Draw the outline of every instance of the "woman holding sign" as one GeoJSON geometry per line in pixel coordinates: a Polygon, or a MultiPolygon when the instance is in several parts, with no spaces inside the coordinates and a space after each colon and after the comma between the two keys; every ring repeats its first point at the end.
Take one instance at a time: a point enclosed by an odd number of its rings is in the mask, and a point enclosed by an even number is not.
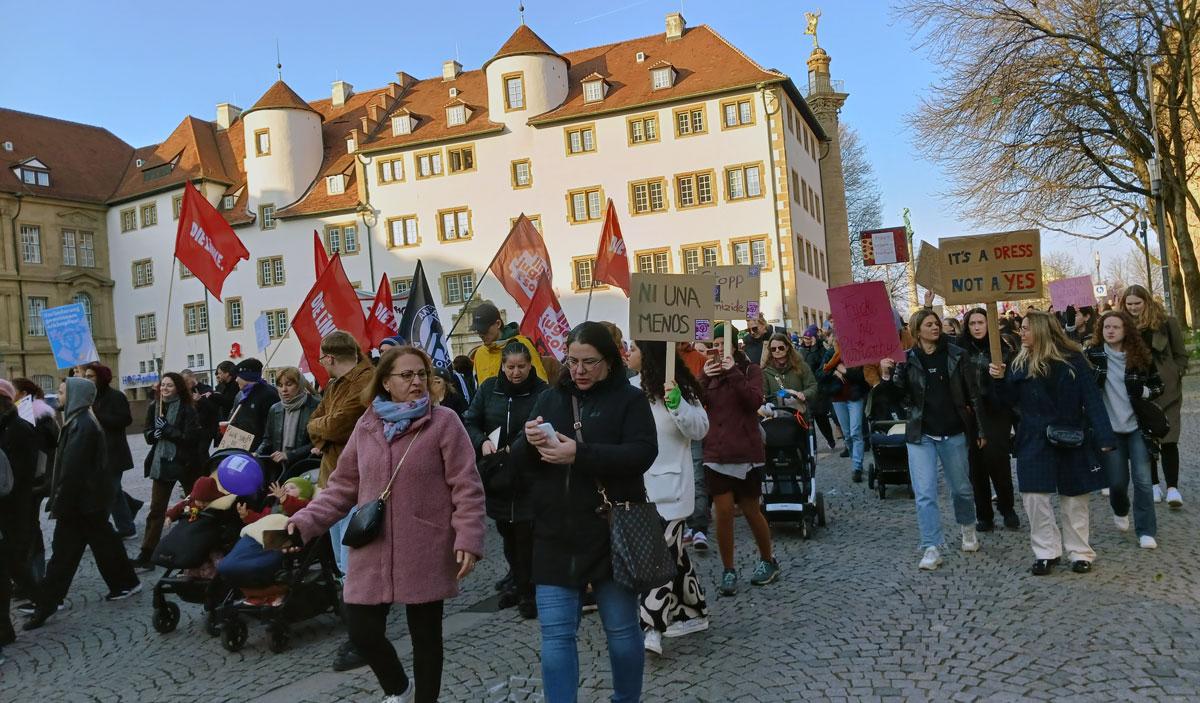
{"type": "Polygon", "coordinates": [[[944,541],[938,504],[938,464],[940,460],[953,501],[956,521],[960,527],[963,552],[979,551],[980,545],[976,532],[976,511],[968,470],[968,441],[982,447],[988,443],[982,426],[976,426],[970,438],[967,433],[973,427],[971,407],[978,416],[983,411],[976,385],[968,381],[970,366],[966,351],[947,341],[938,315],[930,309],[919,309],[910,319],[910,329],[916,340],[899,369],[894,359],[886,358],[880,361],[881,378],[898,390],[909,411],[905,428],[910,477],[915,496],[922,557],[918,567],[923,570],[935,570],[942,562],[940,551],[944,541]]]}
{"type": "Polygon", "coordinates": [[[1030,310],[1020,326],[1021,349],[1006,372],[1005,364],[993,362],[988,368],[1001,399],[1015,407],[1020,417],[1015,438],[1019,489],[1030,524],[1031,543],[1036,558],[1030,572],[1035,575],[1048,575],[1066,551],[1074,573],[1090,573],[1095,554],[1089,543],[1088,494],[1105,486],[1108,480],[1091,448],[1098,446],[1102,452],[1113,451],[1116,442],[1105,406],[1095,382],[1092,369],[1081,353],[1081,347],[1067,337],[1052,313],[1030,310]],[[1051,501],[1051,494],[1058,492],[1064,521],[1060,532],[1051,501]]]}

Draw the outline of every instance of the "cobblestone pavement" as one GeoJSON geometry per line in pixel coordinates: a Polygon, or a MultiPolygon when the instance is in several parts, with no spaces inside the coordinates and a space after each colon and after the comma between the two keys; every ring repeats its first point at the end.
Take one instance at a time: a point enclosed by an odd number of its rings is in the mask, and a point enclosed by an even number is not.
{"type": "MultiPolygon", "coordinates": [[[[713,627],[705,633],[664,641],[665,653],[646,662],[645,701],[949,700],[1200,700],[1200,545],[1195,538],[1200,522],[1200,401],[1191,382],[1184,423],[1182,491],[1191,502],[1178,512],[1159,506],[1159,550],[1140,551],[1132,534],[1115,531],[1105,498],[1092,497],[1093,544],[1099,554],[1094,573],[1080,576],[1063,569],[1048,578],[1027,575],[1031,556],[1026,530],[985,534],[981,553],[950,551],[942,568],[932,574],[917,571],[916,526],[911,500],[899,489],[882,502],[862,484],[851,484],[847,459],[823,457],[820,478],[828,499],[830,524],[806,542],[790,526],[774,527],[776,551],[785,572],[777,583],[757,589],[747,584],[754,557],[749,531],[737,525],[737,559],[745,585],[735,598],[717,598],[715,584],[721,569],[716,554],[696,558],[710,599],[713,627]]],[[[232,655],[203,632],[199,606],[185,604],[178,631],[162,636],[152,629],[150,587],[129,601],[110,603],[89,555],[71,589],[68,608],[35,633],[21,633],[0,668],[0,701],[166,701],[174,699],[303,703],[381,700],[369,669],[339,674],[328,670],[331,657],[344,633],[332,614],[297,625],[289,651],[270,654],[264,627],[252,624],[246,648],[232,655]]],[[[493,534],[486,558],[447,610],[443,701],[540,700],[537,626],[510,611],[493,612],[491,585],[501,574],[503,560],[493,534]]],[[[608,700],[608,664],[598,616],[588,615],[580,631],[584,701],[608,700]]],[[[401,608],[394,609],[390,631],[407,666],[411,661],[401,608]]],[[[147,483],[130,471],[127,488],[146,498],[147,483]]],[[[943,514],[948,530],[951,512],[943,499],[943,514]]]]}

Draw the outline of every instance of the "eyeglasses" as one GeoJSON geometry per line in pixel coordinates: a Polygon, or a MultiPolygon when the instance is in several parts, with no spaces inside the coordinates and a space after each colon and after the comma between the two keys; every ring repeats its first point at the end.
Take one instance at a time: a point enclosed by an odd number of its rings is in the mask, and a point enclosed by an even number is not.
{"type": "Polygon", "coordinates": [[[783,346],[771,346],[769,350],[773,352],[782,351],[786,351],[787,347],[783,346]]]}
{"type": "Polygon", "coordinates": [[[583,372],[589,372],[602,362],[603,358],[577,359],[568,356],[565,363],[568,369],[574,370],[577,367],[582,366],[583,372]]]}
{"type": "Polygon", "coordinates": [[[388,374],[389,377],[400,377],[403,381],[411,383],[414,378],[415,377],[423,381],[427,379],[429,375],[427,371],[422,369],[417,371],[408,370],[397,373],[388,374]]]}

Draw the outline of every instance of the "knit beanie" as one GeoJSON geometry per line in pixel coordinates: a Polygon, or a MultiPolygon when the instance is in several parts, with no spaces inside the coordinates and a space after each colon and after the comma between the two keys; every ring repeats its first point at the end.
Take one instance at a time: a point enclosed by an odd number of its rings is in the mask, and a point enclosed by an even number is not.
{"type": "Polygon", "coordinates": [[[286,481],[284,485],[295,485],[299,491],[299,497],[304,500],[310,500],[314,492],[314,487],[311,481],[303,477],[294,477],[286,481]]]}
{"type": "Polygon", "coordinates": [[[215,479],[210,476],[202,476],[195,481],[192,488],[190,496],[193,501],[200,501],[208,503],[212,502],[222,497],[222,493],[215,479]]]}

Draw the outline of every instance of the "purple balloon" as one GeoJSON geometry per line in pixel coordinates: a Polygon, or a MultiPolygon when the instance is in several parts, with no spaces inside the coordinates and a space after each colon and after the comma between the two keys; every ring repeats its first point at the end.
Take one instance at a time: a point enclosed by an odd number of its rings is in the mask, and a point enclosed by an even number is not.
{"type": "Polygon", "coordinates": [[[242,496],[254,495],[261,488],[263,480],[263,473],[260,465],[251,455],[238,453],[229,455],[222,460],[218,466],[217,473],[218,481],[223,488],[230,493],[242,496]]]}

